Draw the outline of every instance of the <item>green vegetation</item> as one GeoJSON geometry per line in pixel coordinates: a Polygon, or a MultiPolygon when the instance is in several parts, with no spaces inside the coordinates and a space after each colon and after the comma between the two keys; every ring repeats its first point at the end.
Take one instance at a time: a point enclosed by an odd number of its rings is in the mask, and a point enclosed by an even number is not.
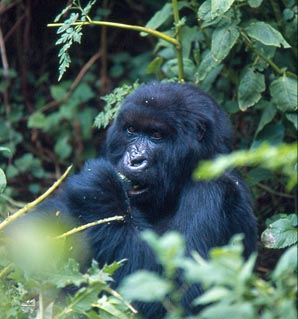
{"type": "Polygon", "coordinates": [[[117,111],[124,97],[141,83],[151,79],[188,81],[196,84],[216,99],[230,115],[235,128],[237,152],[200,165],[194,173],[194,178],[213,178],[234,167],[240,168],[253,192],[260,229],[260,251],[245,262],[241,256],[242,246],[240,237],[234,238],[228,246],[212,249],[210,261],[205,261],[195,254],[192,259],[185,257],[183,239],[177,234],[171,233],[159,238],[154,234],[145,232],[144,237],[152,247],[164,268],[162,276],[143,271],[130,275],[117,292],[110,288],[113,273],[124,261],[118,261],[100,270],[95,262],[87,272],[82,273],[76,261],[68,258],[67,252],[74,246],[76,236],[64,236],[61,229],[62,239],[52,238],[51,229],[33,230],[19,239],[20,245],[12,249],[0,240],[0,312],[3,319],[18,318],[56,319],[61,318],[137,318],[131,300],[162,301],[169,312],[168,318],[186,318],[178,304],[183,292],[174,289],[174,275],[177,268],[185,272],[188,285],[199,282],[206,292],[196,300],[197,305],[207,305],[200,314],[191,318],[256,318],[269,319],[296,318],[297,276],[297,78],[297,21],[298,7],[294,0],[271,1],[253,0],[238,0],[174,1],[163,3],[150,0],[138,5],[132,1],[74,1],[67,7],[29,1],[27,7],[18,1],[6,0],[0,10],[0,43],[2,66],[0,70],[0,90],[3,97],[0,101],[0,229],[6,229],[7,214],[14,212],[41,194],[58,178],[69,163],[79,167],[84,160],[97,154],[103,132],[117,111]],[[76,292],[69,297],[66,292],[65,287],[77,287],[76,292]],[[274,261],[266,263],[266,256],[271,256],[274,261]],[[46,29],[46,24],[52,22],[57,15],[55,22],[46,29]],[[56,40],[53,34],[54,26],[58,34],[56,40]]]}

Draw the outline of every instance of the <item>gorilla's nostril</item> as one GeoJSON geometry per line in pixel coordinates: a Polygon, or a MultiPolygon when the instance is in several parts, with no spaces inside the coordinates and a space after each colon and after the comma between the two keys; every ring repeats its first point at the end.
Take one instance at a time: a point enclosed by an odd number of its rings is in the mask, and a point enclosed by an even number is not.
{"type": "Polygon", "coordinates": [[[146,163],[147,161],[146,157],[142,154],[138,152],[134,151],[132,153],[131,151],[130,158],[130,165],[136,167],[136,166],[140,166],[146,163]]]}

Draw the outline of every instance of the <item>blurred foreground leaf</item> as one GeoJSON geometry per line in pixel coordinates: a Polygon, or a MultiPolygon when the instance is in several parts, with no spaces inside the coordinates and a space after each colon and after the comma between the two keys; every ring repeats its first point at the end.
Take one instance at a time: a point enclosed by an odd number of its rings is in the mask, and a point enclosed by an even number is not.
{"type": "Polygon", "coordinates": [[[258,166],[272,170],[275,170],[283,174],[289,178],[288,189],[292,189],[295,185],[297,181],[297,143],[291,144],[282,144],[278,146],[271,146],[267,144],[263,144],[259,147],[255,149],[236,151],[230,154],[220,156],[212,161],[205,161],[200,163],[199,166],[195,171],[193,176],[196,180],[203,179],[210,179],[218,177],[227,170],[244,166],[258,166]]]}

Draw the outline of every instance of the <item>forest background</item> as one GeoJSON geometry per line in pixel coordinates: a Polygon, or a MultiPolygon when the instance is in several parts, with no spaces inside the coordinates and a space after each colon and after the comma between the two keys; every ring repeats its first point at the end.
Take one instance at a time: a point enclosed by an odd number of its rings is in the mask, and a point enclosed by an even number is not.
{"type": "MultiPolygon", "coordinates": [[[[180,79],[194,83],[215,98],[231,117],[235,134],[235,149],[242,151],[202,168],[208,178],[212,177],[210,172],[220,174],[223,170],[232,166],[239,167],[253,193],[260,237],[257,263],[252,262],[249,273],[243,282],[243,294],[229,296],[222,290],[217,290],[199,302],[214,305],[201,318],[212,318],[212,311],[231,311],[236,303],[242,317],[251,319],[256,313],[262,318],[281,318],[287,312],[287,319],[296,316],[294,297],[297,293],[296,270],[293,249],[297,243],[297,140],[297,3],[291,0],[275,1],[250,0],[224,1],[219,0],[166,2],[150,0],[142,1],[73,1],[74,10],[63,11],[58,22],[65,26],[48,26],[72,1],[3,0],[0,4],[0,44],[2,65],[0,71],[0,221],[41,195],[57,180],[71,163],[77,171],[86,159],[94,157],[98,154],[107,126],[124,96],[140,84],[151,80],[180,79]],[[129,25],[126,29],[93,24],[73,27],[72,22],[108,21],[129,25]],[[134,25],[162,32],[156,36],[134,31],[134,25]],[[260,301],[253,291],[259,288],[260,281],[264,285],[262,293],[269,298],[260,301]]],[[[14,298],[6,294],[0,305],[7,318],[24,317],[24,304],[29,302],[32,317],[43,314],[45,318],[67,317],[65,309],[72,304],[79,304],[78,299],[73,299],[62,306],[56,304],[55,297],[47,297],[51,302],[41,307],[41,287],[50,286],[58,290],[68,285],[66,281],[59,285],[27,274],[27,269],[11,268],[9,260],[3,257],[0,263],[0,292],[9,291],[14,298]],[[15,282],[23,288],[16,291],[15,282]]],[[[129,307],[120,306],[110,298],[97,307],[107,314],[107,307],[115,307],[108,314],[127,318],[134,315],[129,307]]],[[[219,282],[214,277],[214,282],[205,284],[208,289],[215,283],[231,292],[239,291],[240,284],[219,282]]],[[[90,301],[85,301],[85,307],[72,308],[71,312],[84,314],[90,319],[94,314],[90,301]]],[[[149,300],[148,289],[140,287],[135,294],[149,300]]],[[[128,285],[122,289],[124,296],[134,300],[128,285]]],[[[173,307],[170,313],[178,318],[181,310],[173,307]]],[[[164,299],[169,293],[169,287],[157,298],[164,299]]],[[[170,277],[157,279],[158,283],[172,281],[170,277]]],[[[233,251],[235,260],[240,260],[239,252],[233,251]]],[[[90,280],[84,293],[91,293],[90,280]]],[[[168,247],[175,243],[177,239],[169,239],[168,247]]],[[[165,261],[165,267],[170,267],[170,259],[165,261]]],[[[218,262],[215,256],[208,265],[218,262]]],[[[151,237],[151,245],[159,245],[151,237]]],[[[242,261],[239,269],[248,264],[242,261]]],[[[179,262],[175,267],[184,267],[179,262]]]]}

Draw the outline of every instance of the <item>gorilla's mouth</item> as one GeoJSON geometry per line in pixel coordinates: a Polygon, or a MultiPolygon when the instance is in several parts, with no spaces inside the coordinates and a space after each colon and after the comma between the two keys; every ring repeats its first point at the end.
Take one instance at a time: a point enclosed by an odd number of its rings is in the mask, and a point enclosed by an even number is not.
{"type": "Polygon", "coordinates": [[[148,190],[148,187],[143,185],[138,184],[134,184],[132,181],[132,187],[128,192],[129,196],[131,196],[131,197],[140,195],[144,193],[148,190]]]}
{"type": "Polygon", "coordinates": [[[120,177],[122,181],[126,182],[127,188],[126,186],[126,190],[129,196],[132,197],[140,195],[146,192],[149,188],[149,187],[145,185],[141,185],[141,184],[135,181],[133,181],[126,176],[119,172],[118,171],[118,176],[120,177]]]}

